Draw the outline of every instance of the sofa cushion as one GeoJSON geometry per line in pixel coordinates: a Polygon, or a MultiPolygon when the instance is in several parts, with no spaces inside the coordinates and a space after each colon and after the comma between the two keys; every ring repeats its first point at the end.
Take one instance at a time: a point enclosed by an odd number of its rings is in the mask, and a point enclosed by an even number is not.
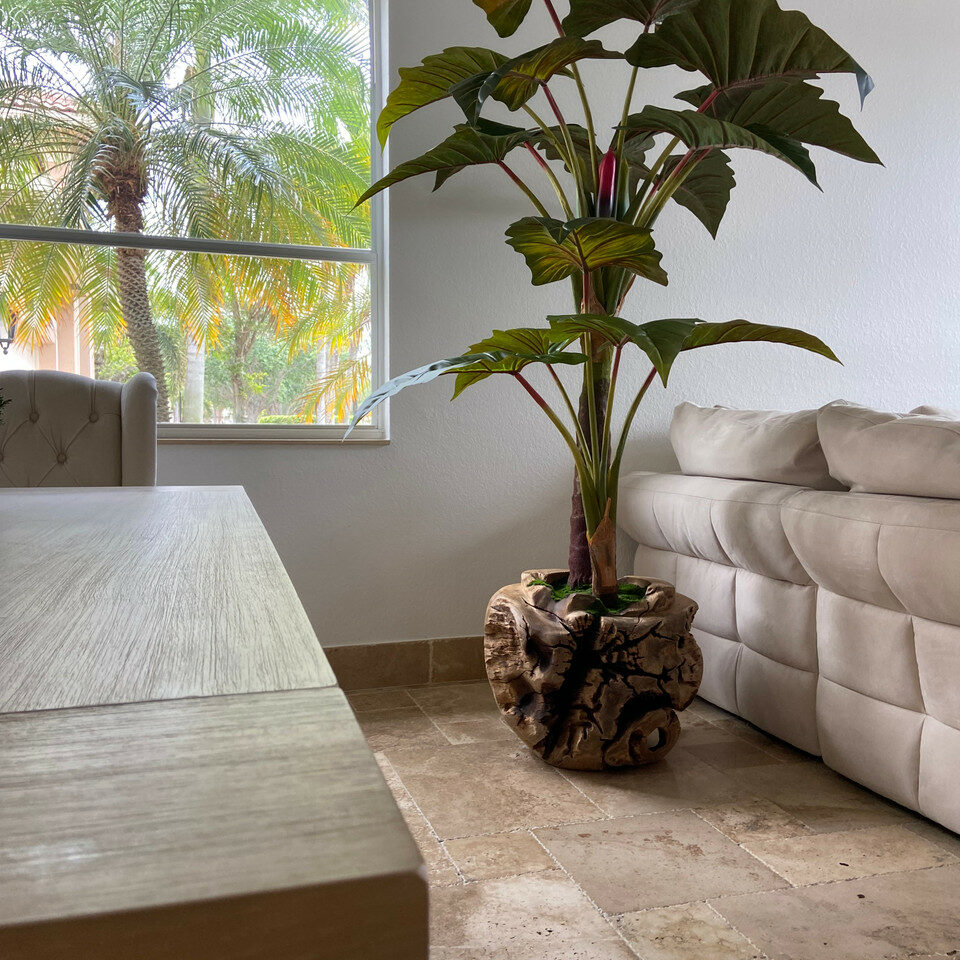
{"type": "Polygon", "coordinates": [[[792,548],[812,579],[831,593],[920,617],[960,626],[960,592],[956,588],[960,559],[960,502],[867,494],[803,491],[783,505],[783,526],[792,548]]]}
{"type": "Polygon", "coordinates": [[[762,481],[832,490],[841,489],[841,484],[831,477],[826,460],[820,447],[816,410],[787,413],[771,411],[737,410],[722,407],[704,408],[685,402],[675,409],[670,432],[671,442],[684,474],[689,475],[762,481]]]}
{"type": "Polygon", "coordinates": [[[781,507],[795,497],[809,491],[797,486],[706,477],[634,473],[624,478],[621,487],[618,522],[634,540],[653,548],[743,569],[776,579],[805,584],[812,582],[787,540],[781,520],[781,507]]]}
{"type": "Polygon", "coordinates": [[[855,492],[875,493],[938,498],[960,499],[960,421],[941,416],[915,413],[903,415],[885,413],[839,400],[821,409],[818,415],[818,428],[821,442],[832,476],[855,492]]]}

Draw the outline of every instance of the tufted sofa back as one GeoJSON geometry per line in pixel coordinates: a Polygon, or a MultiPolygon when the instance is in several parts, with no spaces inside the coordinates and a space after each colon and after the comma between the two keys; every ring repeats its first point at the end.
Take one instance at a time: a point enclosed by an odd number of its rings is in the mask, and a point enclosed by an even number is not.
{"type": "Polygon", "coordinates": [[[0,429],[0,487],[135,486],[156,485],[156,385],[153,376],[141,372],[125,384],[93,380],[73,374],[50,371],[13,370],[0,373],[0,392],[9,403],[3,408],[0,429]]]}

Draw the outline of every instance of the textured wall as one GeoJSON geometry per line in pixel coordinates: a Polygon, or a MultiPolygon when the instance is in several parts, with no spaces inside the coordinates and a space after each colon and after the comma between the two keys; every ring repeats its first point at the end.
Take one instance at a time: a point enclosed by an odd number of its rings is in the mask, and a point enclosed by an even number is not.
{"type": "MultiPolygon", "coordinates": [[[[955,0],[913,0],[908,12],[895,0],[794,0],[794,4],[835,35],[874,75],[878,86],[858,124],[887,167],[864,166],[816,150],[823,195],[791,169],[768,158],[742,153],[735,158],[739,185],[717,243],[682,208],[668,211],[656,235],[672,280],[667,290],[645,283],[626,314],[635,320],[684,315],[719,320],[737,317],[805,326],[828,341],[847,364],[843,367],[775,345],[734,346],[699,352],[680,360],[669,391],[653,390],[629,450],[631,467],[662,470],[674,464],[665,436],[672,407],[678,401],[787,409],[816,406],[840,396],[899,411],[924,402],[960,407],[960,228],[956,185],[960,153],[960,7],[955,0]]],[[[486,383],[450,405],[448,381],[405,394],[392,406],[393,442],[385,447],[166,445],[160,452],[160,482],[243,484],[251,495],[325,644],[474,634],[480,631],[485,601],[527,567],[560,565],[564,560],[570,467],[559,442],[517,386],[486,383]]],[[[394,372],[456,352],[495,326],[532,324],[568,306],[565,287],[532,289],[522,260],[501,242],[503,228],[527,211],[497,171],[466,171],[434,196],[426,179],[402,185],[393,194],[391,218],[391,352],[394,372]]],[[[495,38],[471,0],[394,0],[390,20],[391,70],[452,44],[493,45],[495,38]]],[[[397,163],[445,136],[443,121],[455,115],[442,108],[425,110],[395,129],[391,159],[397,163]]],[[[636,103],[660,102],[700,81],[681,72],[643,76],[636,103]]],[[[845,76],[826,85],[847,110],[856,110],[855,83],[845,76]]],[[[615,122],[622,87],[610,83],[600,122],[615,122]]],[[[526,28],[510,42],[519,52],[549,35],[526,28]]],[[[585,73],[604,80],[612,71],[605,65],[585,73]]],[[[623,42],[612,28],[604,37],[612,47],[623,42]]],[[[645,372],[638,361],[627,373],[639,379],[645,372]]]]}

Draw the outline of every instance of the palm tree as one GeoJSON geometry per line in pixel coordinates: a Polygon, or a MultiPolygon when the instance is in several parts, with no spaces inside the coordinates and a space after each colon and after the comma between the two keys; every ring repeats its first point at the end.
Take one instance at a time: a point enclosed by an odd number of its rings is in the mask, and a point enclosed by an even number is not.
{"type": "MultiPolygon", "coordinates": [[[[356,145],[367,137],[361,104],[366,102],[366,8],[362,0],[23,0],[0,17],[0,220],[34,224],[196,237],[357,246],[369,242],[369,217],[351,212],[353,196],[369,182],[369,149],[356,145]]],[[[154,374],[159,387],[158,418],[170,419],[164,356],[151,304],[148,253],[132,247],[103,249],[21,243],[5,245],[0,306],[16,309],[26,334],[40,335],[60,303],[81,299],[81,317],[92,327],[120,317],[140,369],[154,374]]]]}

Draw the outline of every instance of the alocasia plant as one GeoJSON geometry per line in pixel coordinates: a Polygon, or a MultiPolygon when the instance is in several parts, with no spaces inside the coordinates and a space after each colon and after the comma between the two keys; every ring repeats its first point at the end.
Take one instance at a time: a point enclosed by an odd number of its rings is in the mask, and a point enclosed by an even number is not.
{"type": "MultiPolygon", "coordinates": [[[[822,147],[866,163],[881,162],[844,114],[811,81],[824,74],[847,73],[857,77],[862,104],[874,82],[851,56],[801,12],[783,10],[775,0],[572,0],[562,21],[551,0],[543,0],[558,37],[515,58],[478,47],[452,47],[404,70],[377,123],[382,144],[395,123],[428,104],[452,98],[465,116],[447,139],[420,157],[400,164],[361,197],[359,203],[392,185],[420,174],[434,173],[437,188],[468,166],[495,165],[518,187],[535,212],[508,226],[506,242],[525,258],[535,285],[570,280],[574,309],[569,315],[548,317],[546,327],[495,331],[456,356],[413,370],[384,384],[359,406],[354,423],[401,389],[445,375],[456,376],[454,396],[491,375],[509,376],[527,392],[562,435],[577,465],[569,560],[571,586],[591,586],[602,602],[616,596],[616,508],[621,465],[628,434],[643,398],[658,375],[665,385],[679,353],[716,344],[752,341],[783,343],[837,359],[821,339],[799,330],[738,320],[716,324],[693,319],[667,319],[635,324],[619,316],[636,279],[668,283],[651,231],[671,199],[690,210],[715,237],[735,184],[728,151],[747,148],[780,159],[817,185],[816,170],[806,145],[822,147]],[[583,60],[621,60],[630,66],[621,118],[605,149],[598,144],[591,105],[577,65],[583,60]],[[634,113],[633,102],[641,69],[673,65],[707,78],[706,84],[678,94],[682,110],[648,105],[634,113]],[[631,345],[646,354],[654,368],[638,387],[619,431],[613,429],[614,396],[622,381],[621,358],[631,345]],[[556,199],[552,208],[506,159],[521,149],[532,155],[556,199]],[[583,124],[564,116],[550,85],[570,80],[579,92],[583,124]],[[623,20],[624,52],[612,51],[587,35],[623,20]],[[560,398],[555,407],[527,377],[529,366],[543,366],[560,398]],[[555,367],[582,366],[582,388],[576,406],[555,367]],[[526,118],[527,126],[508,125],[483,115],[493,101],[526,118]]],[[[534,0],[475,0],[501,38],[513,34],[526,17],[534,0]]]]}

